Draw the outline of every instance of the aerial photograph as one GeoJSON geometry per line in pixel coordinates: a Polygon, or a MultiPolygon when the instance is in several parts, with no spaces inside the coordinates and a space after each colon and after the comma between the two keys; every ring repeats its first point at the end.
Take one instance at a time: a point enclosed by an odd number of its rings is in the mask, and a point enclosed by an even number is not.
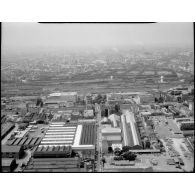
{"type": "Polygon", "coordinates": [[[11,173],[74,173],[126,173],[139,172],[151,173],[194,172],[194,24],[190,22],[105,23],[11,22],[2,22],[1,27],[1,172],[11,173]]]}

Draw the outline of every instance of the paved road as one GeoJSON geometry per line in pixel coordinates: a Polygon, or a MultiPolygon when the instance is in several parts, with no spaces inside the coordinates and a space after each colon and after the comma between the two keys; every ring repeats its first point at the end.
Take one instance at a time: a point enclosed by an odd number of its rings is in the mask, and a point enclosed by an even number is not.
{"type": "Polygon", "coordinates": [[[185,165],[182,167],[188,172],[192,172],[194,167],[194,161],[193,157],[189,158],[187,158],[184,156],[184,152],[182,151],[180,146],[182,145],[188,153],[190,153],[188,149],[185,144],[185,143],[182,142],[183,139],[174,139],[173,137],[172,141],[173,139],[173,143],[175,148],[180,154],[180,156],[183,160],[185,165]]]}
{"type": "Polygon", "coordinates": [[[100,127],[101,123],[101,110],[99,105],[97,105],[97,112],[98,110],[97,119],[98,124],[97,133],[97,149],[98,153],[97,166],[97,170],[98,172],[102,172],[102,161],[101,163],[102,155],[102,144],[101,129],[100,127]]]}
{"type": "Polygon", "coordinates": [[[181,134],[174,134],[174,132],[180,132],[177,126],[173,121],[172,119],[166,119],[163,115],[163,117],[161,116],[159,117],[153,117],[154,121],[153,119],[155,126],[154,124],[155,128],[155,131],[158,133],[159,137],[163,138],[167,137],[174,138],[181,138],[184,136],[181,134]],[[166,121],[168,121],[168,125],[165,124],[166,121]],[[170,130],[171,129],[173,130],[170,130]]]}

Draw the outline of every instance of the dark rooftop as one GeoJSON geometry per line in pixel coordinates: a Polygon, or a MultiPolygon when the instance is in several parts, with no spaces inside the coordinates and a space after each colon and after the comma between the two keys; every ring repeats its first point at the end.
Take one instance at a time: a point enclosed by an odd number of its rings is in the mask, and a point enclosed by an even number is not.
{"type": "Polygon", "coordinates": [[[1,152],[4,153],[15,152],[15,153],[20,151],[21,147],[22,146],[14,146],[2,145],[1,152]]]}

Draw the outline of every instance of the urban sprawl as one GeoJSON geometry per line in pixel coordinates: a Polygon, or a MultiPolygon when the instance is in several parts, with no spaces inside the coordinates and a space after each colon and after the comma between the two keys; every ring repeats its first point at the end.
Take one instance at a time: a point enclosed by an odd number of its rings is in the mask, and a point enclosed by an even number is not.
{"type": "Polygon", "coordinates": [[[93,53],[84,52],[50,56],[46,54],[37,57],[37,54],[7,57],[4,53],[2,61],[1,96],[1,142],[2,172],[194,172],[194,105],[193,50],[161,50],[152,51],[124,51],[116,52],[115,50],[97,51],[93,53]]]}

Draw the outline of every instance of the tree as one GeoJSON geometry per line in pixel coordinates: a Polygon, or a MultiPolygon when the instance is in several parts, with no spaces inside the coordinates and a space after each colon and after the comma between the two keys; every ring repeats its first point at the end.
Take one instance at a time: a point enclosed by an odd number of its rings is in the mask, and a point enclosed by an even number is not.
{"type": "Polygon", "coordinates": [[[105,117],[108,117],[108,109],[105,109],[105,117]]]}
{"type": "Polygon", "coordinates": [[[150,144],[151,145],[149,140],[147,140],[146,143],[146,148],[150,148],[150,144]]]}
{"type": "Polygon", "coordinates": [[[102,162],[104,167],[104,163],[106,163],[106,161],[105,157],[102,157],[102,162]]]}
{"type": "Polygon", "coordinates": [[[121,149],[117,147],[117,148],[114,149],[114,153],[116,156],[120,156],[122,151],[121,150],[121,149]]]}
{"type": "Polygon", "coordinates": [[[39,97],[38,97],[36,102],[36,106],[40,106],[43,105],[43,102],[41,98],[39,97]]]}
{"type": "Polygon", "coordinates": [[[132,152],[127,152],[122,155],[125,160],[127,160],[132,161],[136,159],[137,155],[132,152]]]}
{"type": "Polygon", "coordinates": [[[118,113],[119,113],[120,109],[120,105],[116,104],[115,107],[115,112],[118,113]]]}
{"type": "Polygon", "coordinates": [[[161,96],[160,96],[158,101],[159,103],[163,103],[164,102],[164,98],[161,96]]]}
{"type": "Polygon", "coordinates": [[[41,101],[40,106],[41,107],[43,107],[43,101],[41,101]]]}
{"type": "Polygon", "coordinates": [[[124,153],[130,150],[132,148],[129,146],[123,146],[122,149],[123,154],[124,153]]]}
{"type": "Polygon", "coordinates": [[[112,153],[113,151],[112,147],[108,147],[108,153],[112,153]]]}
{"type": "Polygon", "coordinates": [[[105,117],[105,110],[102,110],[101,112],[101,116],[104,117],[105,117]]]}
{"type": "Polygon", "coordinates": [[[103,101],[105,102],[107,98],[107,96],[105,95],[103,95],[102,98],[103,101]]]}
{"type": "Polygon", "coordinates": [[[102,98],[101,94],[98,94],[96,98],[95,99],[95,103],[96,103],[100,104],[102,100],[102,98]]]}

